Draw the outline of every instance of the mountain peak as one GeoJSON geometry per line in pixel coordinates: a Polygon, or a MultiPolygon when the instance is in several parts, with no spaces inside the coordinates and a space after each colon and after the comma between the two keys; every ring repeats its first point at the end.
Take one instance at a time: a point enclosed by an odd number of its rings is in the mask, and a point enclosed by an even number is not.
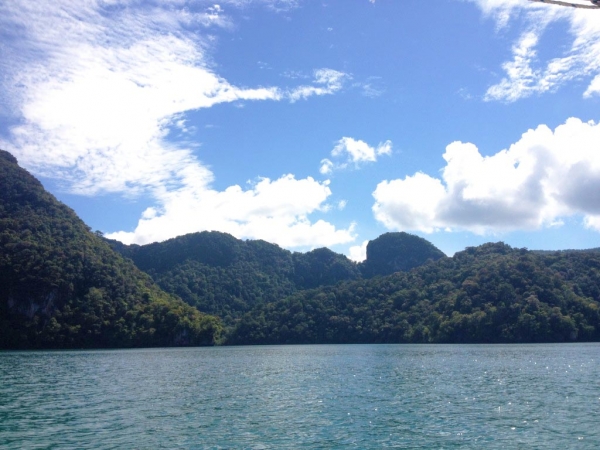
{"type": "Polygon", "coordinates": [[[361,266],[361,270],[364,276],[369,277],[380,275],[388,275],[395,272],[402,271],[407,271],[413,268],[425,264],[429,259],[437,260],[447,255],[440,250],[428,241],[418,236],[402,232],[389,232],[382,235],[368,243],[367,248],[367,259],[361,266]]]}
{"type": "Polygon", "coordinates": [[[0,275],[0,348],[67,348],[156,346],[212,344],[220,331],[220,325],[216,319],[203,315],[177,298],[162,291],[130,261],[115,252],[100,238],[89,231],[89,227],[70,209],[45,190],[40,182],[17,164],[17,160],[8,152],[0,150],[0,275]]]}

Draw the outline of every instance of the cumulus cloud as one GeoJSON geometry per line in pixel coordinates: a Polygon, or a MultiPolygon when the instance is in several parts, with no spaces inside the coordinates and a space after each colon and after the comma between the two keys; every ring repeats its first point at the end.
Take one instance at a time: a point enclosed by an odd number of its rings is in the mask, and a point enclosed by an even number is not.
{"type": "MultiPolygon", "coordinates": [[[[3,44],[0,48],[1,90],[0,104],[4,104],[15,124],[0,141],[0,146],[14,153],[23,165],[38,175],[59,179],[71,192],[87,195],[110,192],[133,196],[143,193],[153,196],[157,203],[155,208],[146,211],[135,233],[113,233],[129,242],[143,243],[153,239],[165,239],[184,232],[206,229],[228,230],[241,237],[265,237],[268,231],[278,235],[268,238],[286,245],[306,245],[312,238],[319,246],[351,241],[352,229],[338,230],[327,222],[311,223],[307,215],[318,210],[330,192],[328,186],[310,179],[298,180],[285,176],[276,181],[264,180],[246,191],[234,186],[221,193],[211,189],[214,174],[201,163],[190,149],[167,141],[166,137],[172,127],[186,132],[184,113],[222,103],[240,101],[293,101],[313,95],[331,94],[341,89],[345,74],[329,69],[315,70],[314,86],[302,86],[289,90],[272,87],[241,88],[230,83],[215,72],[206,54],[211,41],[203,38],[211,27],[231,27],[231,22],[221,6],[183,0],[145,4],[129,0],[39,0],[0,2],[0,26],[3,30],[3,44]],[[277,203],[280,213],[258,207],[273,199],[269,186],[285,187],[290,207],[282,200],[277,203]],[[195,208],[211,218],[200,220],[192,215],[190,225],[177,224],[184,211],[195,208]],[[311,192],[309,203],[299,201],[299,192],[311,192]],[[244,207],[255,204],[254,211],[244,207]],[[300,238],[300,229],[308,237],[300,238]]],[[[294,6],[295,1],[263,1],[276,8],[294,6]]]]}
{"type": "Polygon", "coordinates": [[[500,82],[490,87],[486,92],[485,99],[489,101],[496,100],[511,102],[536,94],[554,91],[571,80],[591,80],[583,95],[588,97],[600,94],[600,27],[600,21],[594,11],[516,0],[470,0],[478,5],[484,14],[495,19],[499,29],[508,26],[514,16],[525,20],[525,28],[512,48],[513,59],[502,64],[505,74],[500,82]],[[572,42],[567,51],[545,60],[540,60],[537,50],[549,25],[559,21],[568,22],[572,42]]]}
{"type": "Polygon", "coordinates": [[[443,156],[446,162],[441,179],[420,173],[400,179],[380,182],[373,194],[375,201],[373,209],[375,217],[389,229],[400,230],[417,230],[429,233],[440,230],[466,230],[480,234],[526,229],[530,230],[550,226],[560,226],[562,218],[577,215],[583,215],[585,226],[600,231],[600,124],[572,118],[553,131],[544,124],[523,134],[522,138],[507,150],[503,150],[491,156],[482,156],[474,144],[455,142],[448,146],[443,156]]]}
{"type": "Polygon", "coordinates": [[[332,158],[343,161],[335,162],[326,158],[321,161],[320,173],[327,175],[335,170],[344,169],[351,165],[357,168],[363,163],[368,162],[376,162],[379,156],[384,155],[391,155],[392,151],[392,142],[389,140],[381,143],[376,147],[369,146],[366,142],[348,137],[342,137],[336,144],[331,153],[332,158]]]}
{"type": "Polygon", "coordinates": [[[587,228],[600,232],[600,215],[596,216],[589,216],[585,217],[584,224],[587,228]]]}
{"type": "Polygon", "coordinates": [[[164,240],[173,236],[201,230],[220,230],[241,238],[263,239],[287,247],[319,247],[354,241],[353,224],[347,229],[337,229],[331,224],[322,220],[312,223],[307,217],[310,213],[324,209],[326,199],[332,194],[327,182],[318,182],[311,178],[298,180],[292,175],[287,175],[275,180],[263,178],[245,190],[238,186],[232,186],[223,191],[217,191],[202,187],[198,189],[193,185],[196,175],[190,172],[191,181],[179,189],[163,193],[160,197],[161,209],[151,208],[145,211],[134,232],[120,232],[107,234],[107,237],[119,240],[126,243],[146,243],[164,240]]]}
{"type": "Polygon", "coordinates": [[[367,254],[366,256],[367,246],[370,241],[366,240],[360,245],[350,247],[349,252],[349,259],[350,259],[356,262],[362,262],[366,260],[367,254]]]}

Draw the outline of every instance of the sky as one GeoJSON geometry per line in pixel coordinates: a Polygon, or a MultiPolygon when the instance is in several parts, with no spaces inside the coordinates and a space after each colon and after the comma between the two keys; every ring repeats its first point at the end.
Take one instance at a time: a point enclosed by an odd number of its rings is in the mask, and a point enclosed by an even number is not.
{"type": "Polygon", "coordinates": [[[466,247],[499,240],[515,247],[547,250],[600,247],[600,10],[571,8],[519,0],[171,0],[13,0],[0,3],[0,148],[9,151],[60,200],[69,206],[93,229],[128,244],[145,244],[203,230],[225,231],[241,239],[263,239],[297,252],[326,246],[357,261],[364,260],[367,242],[388,231],[404,231],[424,237],[450,256],[466,247]]]}

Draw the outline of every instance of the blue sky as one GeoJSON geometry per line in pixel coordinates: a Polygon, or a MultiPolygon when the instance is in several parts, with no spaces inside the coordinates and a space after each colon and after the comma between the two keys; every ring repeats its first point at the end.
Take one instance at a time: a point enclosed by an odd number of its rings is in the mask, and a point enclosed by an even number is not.
{"type": "Polygon", "coordinates": [[[511,245],[536,249],[590,248],[600,244],[600,11],[570,8],[518,0],[363,0],[341,1],[283,0],[229,0],[217,3],[200,0],[41,0],[0,2],[0,147],[9,151],[57,197],[71,207],[93,228],[124,242],[144,244],[195,231],[220,230],[244,239],[263,239],[297,251],[326,246],[360,260],[367,241],[387,231],[406,231],[425,237],[448,254],[489,241],[504,241],[511,245]]]}

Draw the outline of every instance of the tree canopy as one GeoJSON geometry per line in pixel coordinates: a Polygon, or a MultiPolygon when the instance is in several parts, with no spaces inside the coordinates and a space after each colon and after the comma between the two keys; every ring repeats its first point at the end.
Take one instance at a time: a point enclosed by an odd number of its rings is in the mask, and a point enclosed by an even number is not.
{"type": "Polygon", "coordinates": [[[46,192],[39,181],[19,167],[14,156],[0,150],[0,348],[70,348],[234,344],[377,343],[476,343],[600,341],[600,250],[547,252],[518,249],[497,242],[469,248],[449,258],[426,240],[406,233],[386,233],[368,244],[366,261],[358,264],[326,248],[296,254],[264,241],[243,241],[225,233],[203,232],[182,236],[160,243],[127,246],[92,232],[73,211],[46,192]]]}
{"type": "Polygon", "coordinates": [[[165,290],[179,296],[186,302],[202,311],[222,317],[226,325],[230,325],[257,305],[274,302],[301,290],[333,285],[339,282],[392,273],[396,271],[409,269],[444,256],[442,252],[424,239],[405,233],[388,233],[369,243],[367,262],[358,264],[324,247],[303,253],[285,250],[276,245],[260,240],[239,240],[226,233],[205,231],[181,236],[159,243],[126,246],[116,241],[109,241],[114,248],[125,256],[132,259],[137,266],[148,273],[165,290]]]}
{"type": "Polygon", "coordinates": [[[0,150],[0,271],[0,348],[71,348],[194,345],[212,345],[219,339],[221,328],[220,320],[204,314],[157,287],[149,277],[113,250],[102,238],[91,232],[72,210],[45,191],[41,183],[18,165],[16,159],[7,152],[0,150]]]}
{"type": "Polygon", "coordinates": [[[451,257],[432,262],[408,272],[400,272],[387,276],[341,283],[337,285],[299,292],[278,301],[258,306],[244,316],[228,338],[229,344],[388,343],[496,343],[600,341],[600,252],[556,252],[541,254],[496,243],[468,249],[451,257]]]}

